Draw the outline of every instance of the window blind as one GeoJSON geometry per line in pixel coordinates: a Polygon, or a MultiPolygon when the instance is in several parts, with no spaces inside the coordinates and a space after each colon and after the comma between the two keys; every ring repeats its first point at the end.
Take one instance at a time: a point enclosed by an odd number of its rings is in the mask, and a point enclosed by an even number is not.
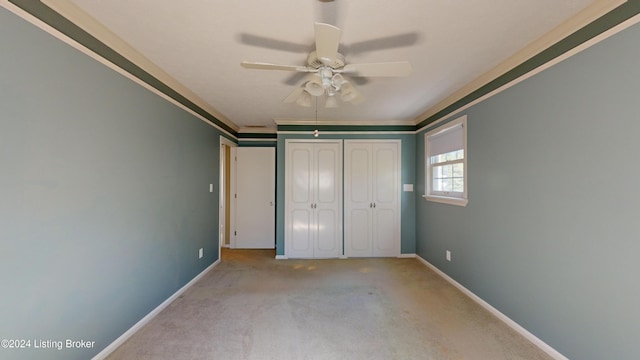
{"type": "Polygon", "coordinates": [[[429,136],[429,155],[433,156],[459,150],[464,148],[464,133],[462,124],[458,124],[454,126],[436,134],[429,136]]]}

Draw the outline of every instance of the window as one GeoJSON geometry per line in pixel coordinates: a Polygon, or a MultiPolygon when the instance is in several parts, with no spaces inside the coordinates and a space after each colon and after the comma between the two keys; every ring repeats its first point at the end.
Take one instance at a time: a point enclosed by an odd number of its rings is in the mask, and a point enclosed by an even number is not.
{"type": "Polygon", "coordinates": [[[426,200],[463,206],[467,205],[467,166],[466,131],[466,115],[428,132],[425,136],[425,170],[426,192],[424,196],[426,200]]]}

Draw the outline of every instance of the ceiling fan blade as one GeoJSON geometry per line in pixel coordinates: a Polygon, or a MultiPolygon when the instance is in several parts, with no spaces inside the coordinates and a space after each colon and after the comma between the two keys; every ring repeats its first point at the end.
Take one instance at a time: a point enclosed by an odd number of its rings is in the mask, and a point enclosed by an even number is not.
{"type": "Polygon", "coordinates": [[[301,95],[304,90],[304,88],[300,87],[298,87],[289,95],[282,101],[286,103],[291,103],[296,102],[296,101],[301,95]]]}
{"type": "Polygon", "coordinates": [[[293,73],[287,77],[287,79],[282,82],[284,84],[290,86],[294,86],[302,82],[302,81],[307,75],[303,73],[293,73]]]}
{"type": "Polygon", "coordinates": [[[406,61],[401,61],[399,62],[371,63],[363,64],[349,64],[345,66],[341,72],[348,75],[356,77],[358,76],[373,77],[391,77],[408,76],[412,70],[411,64],[406,61]]]}
{"type": "Polygon", "coordinates": [[[304,66],[283,65],[267,63],[242,61],[241,66],[248,69],[271,70],[295,71],[300,72],[308,72],[312,71],[312,70],[304,66]]]}
{"type": "Polygon", "coordinates": [[[328,65],[336,59],[341,35],[341,30],[333,25],[322,23],[315,23],[316,51],[317,57],[323,64],[328,65]]]}
{"type": "Polygon", "coordinates": [[[245,33],[240,33],[237,37],[242,44],[276,50],[298,53],[308,53],[314,50],[313,46],[309,44],[301,44],[265,37],[263,36],[245,33]]]}
{"type": "Polygon", "coordinates": [[[338,27],[342,27],[346,16],[346,10],[347,5],[344,1],[326,0],[320,0],[318,1],[314,1],[315,5],[315,18],[317,22],[331,24],[338,27]]]}
{"type": "Polygon", "coordinates": [[[389,49],[412,46],[418,43],[420,39],[418,32],[410,32],[391,36],[373,39],[352,43],[347,46],[343,46],[342,51],[343,56],[365,53],[377,50],[389,49]]]}

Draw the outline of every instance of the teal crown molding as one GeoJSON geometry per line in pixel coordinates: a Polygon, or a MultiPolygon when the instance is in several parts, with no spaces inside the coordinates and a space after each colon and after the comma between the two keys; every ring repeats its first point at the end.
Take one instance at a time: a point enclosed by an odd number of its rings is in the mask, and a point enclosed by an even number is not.
{"type": "Polygon", "coordinates": [[[237,137],[237,132],[226,124],[150,74],[109,47],[64,17],[45,5],[41,1],[33,0],[8,0],[12,3],[85,47],[164,94],[198,114],[211,123],[237,137]]]}
{"type": "MultiPolygon", "coordinates": [[[[277,131],[312,131],[316,129],[323,131],[372,131],[381,132],[390,131],[413,132],[455,112],[459,109],[468,104],[522,76],[619,24],[640,13],[640,0],[629,0],[625,3],[517,66],[433,115],[413,125],[321,125],[317,126],[309,125],[281,125],[277,126],[277,131]]],[[[38,0],[9,0],[10,2],[59,31],[88,49],[116,65],[147,84],[198,114],[213,124],[239,138],[252,138],[271,139],[277,135],[271,134],[249,133],[240,134],[223,122],[115,51],[38,0]]]]}
{"type": "Polygon", "coordinates": [[[416,126],[412,125],[316,125],[277,125],[278,132],[285,131],[312,131],[316,130],[327,132],[344,132],[348,131],[361,132],[369,131],[382,132],[387,132],[391,131],[396,132],[413,132],[416,130],[416,126]]]}
{"type": "Polygon", "coordinates": [[[580,29],[502,75],[493,80],[447,107],[417,124],[417,130],[442,118],[452,114],[462,107],[468,104],[522,76],[569,51],[621,23],[640,13],[640,0],[629,0],[625,3],[580,29]]]}
{"type": "Polygon", "coordinates": [[[238,140],[249,139],[277,139],[277,135],[275,132],[271,133],[251,133],[241,132],[237,134],[238,140]]]}
{"type": "Polygon", "coordinates": [[[276,148],[277,146],[277,141],[241,141],[237,144],[241,147],[271,147],[276,148]]]}

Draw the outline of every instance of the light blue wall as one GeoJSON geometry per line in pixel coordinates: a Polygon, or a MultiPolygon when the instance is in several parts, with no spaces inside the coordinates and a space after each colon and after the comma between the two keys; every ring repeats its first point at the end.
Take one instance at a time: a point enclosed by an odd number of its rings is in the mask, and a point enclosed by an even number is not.
{"type": "MultiPolygon", "coordinates": [[[[276,190],[277,198],[276,221],[276,249],[278,255],[284,255],[285,246],[284,239],[285,230],[284,225],[285,216],[284,212],[285,176],[285,145],[286,139],[315,139],[309,132],[296,134],[279,134],[277,148],[277,177],[276,190]]],[[[415,184],[415,165],[416,143],[414,134],[333,134],[329,132],[321,132],[321,139],[400,139],[402,143],[401,156],[402,162],[401,166],[402,176],[401,180],[403,184],[415,184]]],[[[415,216],[416,192],[402,192],[401,199],[401,254],[415,254],[415,216]]]]}
{"type": "MultiPolygon", "coordinates": [[[[640,26],[637,25],[465,111],[468,116],[468,175],[469,203],[466,208],[417,200],[417,253],[570,359],[639,359],[640,351],[637,343],[640,332],[640,260],[640,194],[638,190],[640,175],[640,65],[640,26]],[[445,250],[452,250],[452,262],[445,261],[445,250]]],[[[417,136],[417,175],[420,193],[424,193],[424,131],[417,136]]]]}
{"type": "Polygon", "coordinates": [[[218,193],[208,193],[210,183],[219,183],[219,131],[0,7],[0,285],[0,339],[24,339],[32,341],[32,349],[14,350],[0,348],[0,359],[88,359],[100,351],[217,259],[218,193]],[[86,350],[33,349],[34,341],[67,339],[95,341],[95,348],[86,350]],[[205,257],[199,261],[196,252],[202,247],[205,257]]]}

